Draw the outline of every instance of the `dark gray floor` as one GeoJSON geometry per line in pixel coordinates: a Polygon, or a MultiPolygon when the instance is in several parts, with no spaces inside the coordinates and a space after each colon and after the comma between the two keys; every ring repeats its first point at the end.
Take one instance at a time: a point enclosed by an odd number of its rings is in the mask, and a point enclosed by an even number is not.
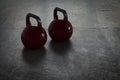
{"type": "MultiPolygon", "coordinates": [[[[1,0],[0,3],[0,80],[120,80],[120,0],[1,0]],[[21,33],[25,26],[25,18],[27,13],[30,12],[36,14],[41,17],[42,21],[42,25],[43,25],[46,31],[47,31],[49,23],[52,21],[53,17],[53,9],[56,7],[64,8],[68,13],[69,19],[73,25],[74,31],[73,35],[70,41],[63,43],[56,43],[52,41],[51,40],[49,36],[46,44],[45,47],[39,50],[34,50],[36,51],[25,49],[21,42],[21,33]]],[[[60,15],[59,13],[60,17],[62,17],[61,13],[60,15]]]]}

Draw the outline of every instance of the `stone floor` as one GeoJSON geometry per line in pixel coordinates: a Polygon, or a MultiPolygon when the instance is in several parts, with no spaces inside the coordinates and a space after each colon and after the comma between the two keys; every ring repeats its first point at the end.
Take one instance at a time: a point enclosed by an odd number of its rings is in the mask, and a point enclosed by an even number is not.
{"type": "MultiPolygon", "coordinates": [[[[120,80],[120,0],[0,0],[0,80],[120,80]],[[65,9],[67,12],[69,21],[72,23],[74,31],[73,35],[70,40],[70,41],[62,43],[57,43],[51,40],[51,39],[48,34],[48,39],[46,44],[45,47],[39,50],[31,50],[24,48],[23,44],[21,42],[21,33],[25,27],[26,26],[25,22],[26,14],[30,12],[40,16],[41,20],[42,20],[42,24],[46,31],[48,30],[48,27],[50,23],[53,19],[53,11],[55,7],[59,7],[65,9]]],[[[60,18],[62,19],[63,17],[61,13],[58,13],[60,18]]],[[[33,25],[37,25],[33,19],[32,21],[33,25]]]]}

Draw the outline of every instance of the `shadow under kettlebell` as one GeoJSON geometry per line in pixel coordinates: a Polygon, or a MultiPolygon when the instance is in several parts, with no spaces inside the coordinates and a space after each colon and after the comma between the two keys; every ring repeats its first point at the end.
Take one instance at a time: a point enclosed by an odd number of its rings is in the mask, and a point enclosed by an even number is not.
{"type": "Polygon", "coordinates": [[[44,60],[46,53],[46,49],[44,47],[38,50],[31,50],[27,48],[23,48],[22,55],[23,58],[25,62],[31,65],[35,65],[39,63],[44,60]]]}
{"type": "Polygon", "coordinates": [[[51,40],[49,44],[50,49],[55,53],[58,54],[67,54],[72,48],[72,44],[70,40],[66,41],[61,43],[62,42],[56,42],[52,40],[51,40]]]}

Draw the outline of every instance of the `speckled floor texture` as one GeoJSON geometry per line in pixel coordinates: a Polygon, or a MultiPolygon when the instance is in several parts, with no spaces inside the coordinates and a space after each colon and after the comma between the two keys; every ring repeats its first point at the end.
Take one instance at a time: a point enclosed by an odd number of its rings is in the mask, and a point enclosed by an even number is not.
{"type": "MultiPolygon", "coordinates": [[[[0,0],[0,80],[120,80],[120,0],[0,0]],[[51,40],[52,39],[48,36],[48,38],[47,42],[44,47],[44,48],[37,50],[31,50],[24,48],[23,44],[21,42],[21,33],[25,27],[26,26],[25,22],[26,14],[30,12],[40,16],[42,23],[43,26],[47,32],[48,33],[48,27],[50,23],[53,19],[53,11],[55,7],[59,7],[65,9],[67,12],[69,21],[72,23],[74,32],[70,40],[66,42],[62,43],[58,43],[51,40]]],[[[59,18],[63,19],[63,14],[59,13],[59,18]]],[[[36,25],[35,19],[31,24],[36,25]]]]}

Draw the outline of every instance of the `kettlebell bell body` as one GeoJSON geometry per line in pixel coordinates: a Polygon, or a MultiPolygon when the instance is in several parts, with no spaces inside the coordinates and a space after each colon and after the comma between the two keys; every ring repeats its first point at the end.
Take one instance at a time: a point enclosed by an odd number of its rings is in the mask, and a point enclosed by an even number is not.
{"type": "Polygon", "coordinates": [[[68,17],[66,11],[57,7],[54,9],[54,19],[50,24],[48,30],[49,34],[52,39],[53,40],[59,42],[63,42],[70,39],[71,35],[72,37],[73,29],[71,24],[68,20],[68,17]],[[63,13],[64,17],[64,19],[63,20],[59,20],[58,18],[57,11],[59,11],[63,13]]]}
{"type": "Polygon", "coordinates": [[[38,49],[42,47],[43,47],[47,40],[47,35],[41,24],[41,21],[39,17],[31,13],[28,13],[26,17],[26,27],[23,31],[21,37],[22,42],[26,48],[34,49],[38,49]],[[37,26],[32,26],[30,21],[30,17],[35,18],[38,24],[37,26]]]}

